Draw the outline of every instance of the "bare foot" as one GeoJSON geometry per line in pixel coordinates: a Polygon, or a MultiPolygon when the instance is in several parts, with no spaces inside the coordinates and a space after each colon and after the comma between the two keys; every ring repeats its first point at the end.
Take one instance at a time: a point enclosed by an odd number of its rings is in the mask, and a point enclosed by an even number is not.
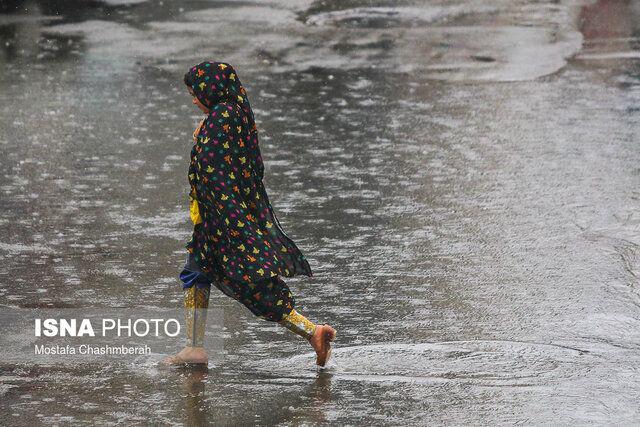
{"type": "Polygon", "coordinates": [[[162,360],[161,364],[165,366],[175,365],[190,364],[208,364],[208,355],[205,349],[201,347],[186,347],[176,354],[171,356],[169,356],[162,360]]]}
{"type": "Polygon", "coordinates": [[[336,332],[330,325],[317,325],[313,336],[309,340],[317,355],[316,364],[322,367],[324,367],[331,355],[331,341],[335,340],[336,332]]]}

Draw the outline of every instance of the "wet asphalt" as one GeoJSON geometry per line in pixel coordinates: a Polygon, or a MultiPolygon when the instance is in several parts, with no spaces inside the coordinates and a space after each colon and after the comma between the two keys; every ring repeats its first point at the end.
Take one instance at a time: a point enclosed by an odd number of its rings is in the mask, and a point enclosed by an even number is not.
{"type": "Polygon", "coordinates": [[[179,274],[190,232],[187,171],[192,132],[200,117],[181,80],[186,68],[203,60],[224,60],[235,65],[254,107],[265,165],[265,185],[282,226],[307,256],[315,276],[289,279],[299,310],[315,321],[331,323],[339,332],[330,369],[318,372],[306,344],[278,326],[262,321],[221,293],[212,293],[212,303],[224,311],[224,345],[208,372],[158,369],[159,353],[142,362],[65,365],[0,362],[0,418],[10,425],[67,424],[258,425],[575,424],[632,425],[640,421],[640,189],[640,1],[289,1],[243,2],[213,1],[25,1],[7,2],[0,16],[0,306],[7,308],[178,307],[181,302],[179,274]]]}

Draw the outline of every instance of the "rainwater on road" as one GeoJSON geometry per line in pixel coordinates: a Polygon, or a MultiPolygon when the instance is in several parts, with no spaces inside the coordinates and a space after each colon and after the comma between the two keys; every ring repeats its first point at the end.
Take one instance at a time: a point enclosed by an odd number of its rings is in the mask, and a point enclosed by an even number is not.
{"type": "Polygon", "coordinates": [[[182,295],[178,278],[190,232],[187,171],[193,131],[201,117],[181,80],[187,68],[203,60],[227,61],[236,66],[254,107],[265,165],[265,184],[282,225],[307,257],[315,276],[288,279],[300,310],[315,321],[331,323],[339,333],[330,368],[318,373],[307,344],[278,326],[261,320],[223,294],[212,292],[212,303],[224,309],[224,354],[207,372],[162,370],[156,365],[159,354],[142,363],[57,365],[0,362],[0,418],[9,425],[67,424],[262,425],[539,424],[636,424],[640,416],[640,1],[526,1],[522,0],[358,1],[44,1],[6,1],[0,20],[0,308],[180,307],[182,295]]]}

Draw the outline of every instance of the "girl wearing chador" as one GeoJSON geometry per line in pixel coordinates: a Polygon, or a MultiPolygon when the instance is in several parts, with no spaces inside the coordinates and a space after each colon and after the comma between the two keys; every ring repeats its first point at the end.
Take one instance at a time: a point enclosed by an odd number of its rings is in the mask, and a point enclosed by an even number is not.
{"type": "Polygon", "coordinates": [[[283,231],[275,215],[262,181],[264,170],[258,142],[258,133],[247,94],[232,66],[226,63],[214,62],[202,62],[189,70],[183,78],[193,102],[206,116],[193,134],[194,139],[188,175],[190,186],[190,212],[194,227],[192,236],[186,246],[188,253],[187,261],[180,275],[183,285],[187,323],[187,346],[178,353],[165,359],[165,364],[206,363],[209,357],[203,347],[204,328],[211,284],[244,305],[256,315],[266,320],[277,322],[308,340],[316,352],[316,363],[321,366],[325,365],[331,353],[331,345],[336,333],[330,325],[316,325],[295,310],[293,297],[283,278],[298,275],[313,276],[308,262],[297,246],[283,231]]]}

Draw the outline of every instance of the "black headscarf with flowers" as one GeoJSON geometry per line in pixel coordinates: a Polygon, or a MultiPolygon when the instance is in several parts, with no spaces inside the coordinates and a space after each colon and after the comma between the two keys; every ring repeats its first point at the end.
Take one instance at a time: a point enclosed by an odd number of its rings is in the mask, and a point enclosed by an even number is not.
{"type": "Polygon", "coordinates": [[[249,125],[252,132],[257,130],[255,123],[254,116],[247,94],[237,74],[234,69],[230,64],[218,62],[202,62],[189,70],[184,76],[184,82],[187,86],[191,87],[199,101],[204,105],[209,108],[216,104],[226,102],[234,102],[240,105],[242,109],[248,117],[249,125]]]}

